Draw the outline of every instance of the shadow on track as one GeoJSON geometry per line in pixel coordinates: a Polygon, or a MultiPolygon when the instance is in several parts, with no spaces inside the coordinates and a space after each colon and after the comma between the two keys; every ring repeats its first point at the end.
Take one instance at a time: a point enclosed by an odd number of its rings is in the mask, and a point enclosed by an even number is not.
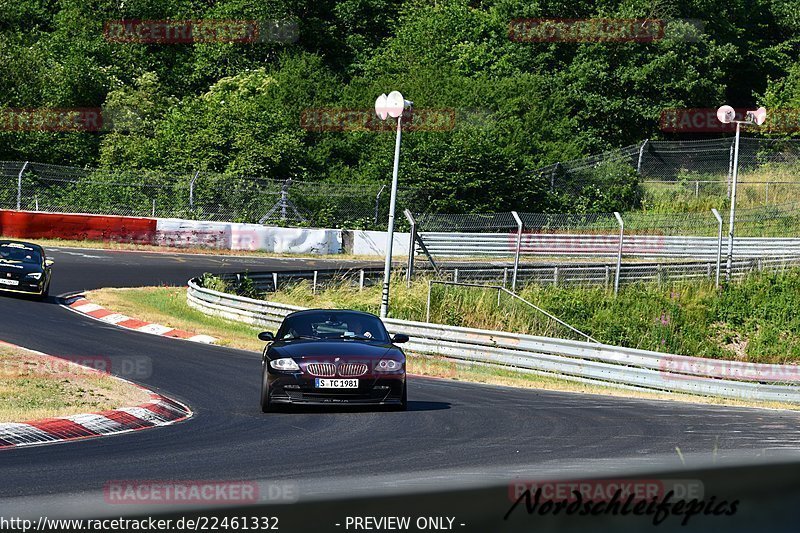
{"type": "MultiPolygon", "coordinates": [[[[359,405],[344,405],[340,404],[322,405],[276,405],[271,413],[261,415],[268,416],[273,413],[282,414],[331,414],[354,413],[378,413],[403,412],[401,411],[394,411],[391,406],[359,405]]],[[[433,411],[451,409],[451,404],[446,402],[426,401],[415,401],[409,400],[408,405],[407,412],[414,412],[433,411]]]]}

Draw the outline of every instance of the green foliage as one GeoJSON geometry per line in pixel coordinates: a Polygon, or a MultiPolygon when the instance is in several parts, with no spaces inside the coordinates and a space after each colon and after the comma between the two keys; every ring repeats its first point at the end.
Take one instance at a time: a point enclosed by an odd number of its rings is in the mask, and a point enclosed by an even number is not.
{"type": "MultiPolygon", "coordinates": [[[[255,3],[235,0],[205,3],[186,0],[115,2],[109,0],[50,2],[23,0],[5,4],[0,16],[0,107],[103,107],[109,119],[107,131],[82,133],[0,131],[0,159],[27,160],[116,169],[160,169],[189,176],[198,170],[233,176],[382,185],[391,176],[393,137],[390,131],[312,131],[301,126],[303,110],[321,108],[370,109],[377,94],[398,88],[421,109],[451,109],[456,119],[453,129],[405,132],[401,168],[402,183],[420,189],[408,202],[435,211],[499,211],[612,210],[639,206],[643,195],[628,168],[594,168],[588,185],[573,196],[549,194],[547,180],[530,174],[540,166],[663,135],[657,125],[664,108],[714,107],[723,102],[751,106],[756,95],[771,107],[800,107],[798,12],[792,0],[688,0],[678,3],[616,0],[564,2],[560,0],[421,1],[345,0],[334,2],[270,0],[255,3]],[[153,44],[111,42],[102,35],[104,22],[122,19],[211,19],[298,20],[300,36],[296,42],[153,44]],[[518,42],[509,38],[509,21],[524,17],[698,19],[706,24],[701,31],[686,23],[672,22],[664,38],[653,42],[518,42]]],[[[333,202],[320,201],[303,207],[332,220],[342,220],[333,202]]],[[[366,226],[367,219],[347,219],[348,226],[366,226]]],[[[247,206],[248,219],[264,209],[247,206]]],[[[237,203],[252,191],[237,191],[237,203]]]]}

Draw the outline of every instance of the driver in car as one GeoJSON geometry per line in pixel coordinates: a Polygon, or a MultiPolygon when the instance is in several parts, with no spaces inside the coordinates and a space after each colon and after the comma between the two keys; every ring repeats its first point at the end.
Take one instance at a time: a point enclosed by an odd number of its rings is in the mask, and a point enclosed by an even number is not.
{"type": "Polygon", "coordinates": [[[372,333],[368,331],[365,331],[365,327],[362,321],[357,319],[351,319],[348,323],[348,330],[353,332],[357,337],[371,338],[373,337],[372,333]]]}

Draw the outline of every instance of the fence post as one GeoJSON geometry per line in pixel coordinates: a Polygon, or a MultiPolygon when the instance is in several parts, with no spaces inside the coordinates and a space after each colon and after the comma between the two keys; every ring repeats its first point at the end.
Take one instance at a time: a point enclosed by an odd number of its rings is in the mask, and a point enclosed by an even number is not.
{"type": "Polygon", "coordinates": [[[695,183],[695,197],[698,198],[699,198],[699,181],[696,180],[695,183]]]}
{"type": "Polygon", "coordinates": [[[200,171],[196,171],[195,175],[193,177],[190,182],[189,198],[189,202],[190,208],[193,208],[194,204],[194,192],[195,182],[196,180],[199,176],[200,171]]]}
{"type": "Polygon", "coordinates": [[[649,139],[645,139],[640,148],[638,156],[637,169],[637,174],[641,175],[641,170],[644,151],[645,148],[649,141],[649,139]]]}
{"type": "Polygon", "coordinates": [[[731,195],[732,179],[734,159],[734,143],[731,144],[729,159],[729,169],[727,183],[727,190],[726,195],[729,199],[731,195]]]}
{"type": "Polygon", "coordinates": [[[26,161],[23,166],[18,175],[18,180],[17,201],[16,208],[18,211],[21,210],[22,188],[22,178],[25,170],[30,162],[26,161]]]}
{"type": "Polygon", "coordinates": [[[426,313],[426,322],[430,322],[430,316],[431,300],[432,280],[428,280],[428,290],[427,294],[426,313]]]}
{"type": "Polygon", "coordinates": [[[509,268],[505,267],[503,269],[503,287],[505,288],[507,287],[508,273],[508,269],[509,268]]]}
{"type": "Polygon", "coordinates": [[[415,220],[409,209],[405,209],[404,214],[410,225],[410,234],[408,255],[406,275],[407,287],[411,287],[411,282],[414,271],[414,266],[416,250],[416,239],[417,237],[416,232],[417,225],[415,220]]]}
{"type": "Polygon", "coordinates": [[[614,294],[617,295],[618,293],[621,271],[621,264],[622,252],[624,236],[624,223],[620,213],[615,211],[614,215],[620,227],[619,238],[618,252],[616,268],[616,275],[614,285],[614,294]]]}
{"type": "Polygon", "coordinates": [[[375,203],[374,218],[374,222],[377,226],[379,215],[379,206],[380,198],[384,189],[385,189],[385,185],[386,184],[382,185],[378,192],[376,196],[375,203]]]}
{"type": "Polygon", "coordinates": [[[722,218],[717,209],[712,208],[712,213],[717,220],[718,224],[718,240],[717,255],[716,266],[715,285],[718,289],[719,285],[720,272],[721,264],[721,252],[722,242],[723,222],[722,218]]]}
{"type": "Polygon", "coordinates": [[[521,243],[523,228],[523,222],[516,211],[512,211],[511,213],[515,220],[518,226],[514,264],[512,279],[512,292],[516,292],[520,254],[521,250],[521,243]]]}

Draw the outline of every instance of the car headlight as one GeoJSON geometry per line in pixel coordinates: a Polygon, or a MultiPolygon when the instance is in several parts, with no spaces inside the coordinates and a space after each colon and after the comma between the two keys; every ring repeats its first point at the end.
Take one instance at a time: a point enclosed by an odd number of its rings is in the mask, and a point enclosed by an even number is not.
{"type": "Polygon", "coordinates": [[[403,366],[402,362],[390,359],[381,359],[377,364],[375,370],[379,372],[393,372],[401,370],[403,366]]]}
{"type": "Polygon", "coordinates": [[[270,367],[276,370],[287,371],[299,371],[300,369],[296,362],[291,358],[281,358],[270,361],[270,367]]]}
{"type": "Polygon", "coordinates": [[[38,280],[41,279],[43,273],[37,272],[33,273],[30,273],[26,275],[26,278],[30,278],[38,280]]]}

